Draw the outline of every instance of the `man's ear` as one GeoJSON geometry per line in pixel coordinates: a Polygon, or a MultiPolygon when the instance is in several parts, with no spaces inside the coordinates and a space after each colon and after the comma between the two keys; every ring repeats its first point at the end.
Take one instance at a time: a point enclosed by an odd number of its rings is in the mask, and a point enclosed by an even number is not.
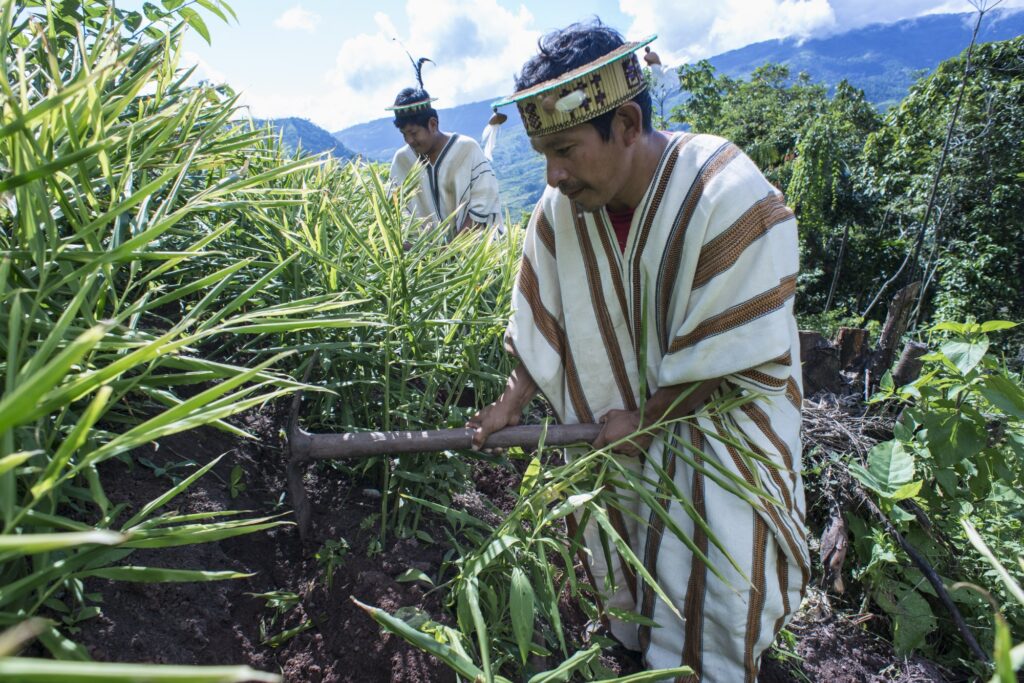
{"type": "Polygon", "coordinates": [[[622,135],[622,139],[625,145],[629,146],[635,143],[643,135],[643,116],[641,108],[636,102],[629,101],[617,107],[615,116],[613,120],[613,128],[618,128],[617,132],[622,135]]]}
{"type": "Polygon", "coordinates": [[[439,129],[439,123],[437,117],[431,117],[428,121],[428,130],[431,135],[433,135],[437,133],[439,129]]]}

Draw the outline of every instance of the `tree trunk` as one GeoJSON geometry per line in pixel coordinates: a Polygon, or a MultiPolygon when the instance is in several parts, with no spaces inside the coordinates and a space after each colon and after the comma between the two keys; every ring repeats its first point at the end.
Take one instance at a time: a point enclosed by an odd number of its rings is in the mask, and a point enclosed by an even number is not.
{"type": "Polygon", "coordinates": [[[928,350],[927,345],[919,342],[909,341],[904,347],[899,360],[893,371],[893,379],[896,386],[902,386],[914,382],[920,375],[924,362],[920,359],[928,350]]]}
{"type": "Polygon", "coordinates": [[[861,328],[841,327],[838,332],[836,342],[839,348],[839,362],[841,370],[846,370],[859,363],[869,351],[868,344],[869,339],[868,330],[861,328]]]}
{"type": "Polygon", "coordinates": [[[898,291],[892,299],[887,316],[870,369],[870,384],[877,385],[877,378],[881,377],[891,366],[895,358],[896,351],[903,335],[907,329],[912,308],[921,284],[920,282],[913,282],[898,291]]]}

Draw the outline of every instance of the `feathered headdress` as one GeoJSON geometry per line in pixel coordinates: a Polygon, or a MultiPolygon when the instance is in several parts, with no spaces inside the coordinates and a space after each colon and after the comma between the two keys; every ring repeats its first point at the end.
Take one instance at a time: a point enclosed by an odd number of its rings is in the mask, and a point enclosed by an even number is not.
{"type": "Polygon", "coordinates": [[[431,98],[424,88],[422,73],[423,65],[428,62],[437,65],[431,59],[424,57],[418,59],[414,58],[411,54],[397,38],[393,38],[403,49],[411,62],[414,72],[419,91],[423,93],[424,97],[415,101],[398,104],[397,99],[395,104],[385,108],[388,111],[392,111],[396,112],[396,116],[402,116],[410,114],[420,110],[430,108],[432,102],[436,101],[437,98],[431,98]]]}

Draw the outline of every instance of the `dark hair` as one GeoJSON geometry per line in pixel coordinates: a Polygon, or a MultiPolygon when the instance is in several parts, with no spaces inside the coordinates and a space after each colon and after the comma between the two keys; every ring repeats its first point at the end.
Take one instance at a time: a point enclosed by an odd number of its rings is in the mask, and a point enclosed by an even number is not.
{"type": "MultiPolygon", "coordinates": [[[[394,126],[400,129],[406,125],[412,124],[427,127],[431,118],[438,119],[438,112],[431,106],[427,108],[410,111],[399,110],[395,112],[394,126]]],[[[400,106],[429,99],[430,95],[424,89],[408,87],[402,90],[397,96],[394,102],[394,106],[400,106]]]]}
{"type": "MultiPolygon", "coordinates": [[[[617,31],[596,19],[590,23],[575,23],[560,30],[553,31],[541,37],[538,41],[539,53],[524,64],[521,72],[514,78],[517,92],[558,77],[567,72],[591,62],[611,52],[625,43],[623,36],[617,31]]],[[[631,100],[641,107],[644,132],[653,132],[652,103],[649,91],[645,89],[631,100]]],[[[614,109],[588,121],[597,129],[602,139],[606,141],[610,139],[614,109]]]]}

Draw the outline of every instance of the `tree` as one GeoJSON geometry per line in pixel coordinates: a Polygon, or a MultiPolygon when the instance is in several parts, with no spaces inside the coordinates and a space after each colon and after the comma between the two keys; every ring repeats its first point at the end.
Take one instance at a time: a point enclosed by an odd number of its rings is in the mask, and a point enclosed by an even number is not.
{"type": "MultiPolygon", "coordinates": [[[[935,215],[923,234],[922,271],[928,295],[923,304],[923,313],[944,319],[1024,318],[1024,252],[1019,245],[1020,217],[1024,212],[1024,188],[1015,175],[1024,167],[1024,131],[1019,123],[1024,119],[1024,36],[1012,40],[978,45],[974,50],[957,122],[953,128],[944,172],[935,190],[935,215]]],[[[943,144],[964,74],[966,54],[942,63],[934,73],[918,82],[904,101],[886,117],[883,127],[869,138],[865,146],[866,173],[880,208],[896,217],[902,224],[921,229],[943,144]]]]}

